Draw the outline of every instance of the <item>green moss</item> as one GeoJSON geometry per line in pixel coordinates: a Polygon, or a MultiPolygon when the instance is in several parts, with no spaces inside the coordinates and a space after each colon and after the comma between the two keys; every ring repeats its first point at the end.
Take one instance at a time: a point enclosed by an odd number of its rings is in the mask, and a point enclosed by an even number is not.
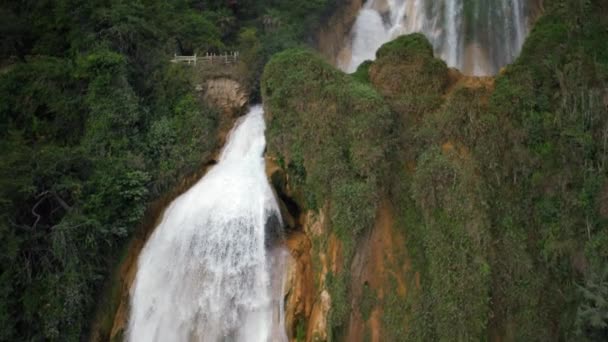
{"type": "Polygon", "coordinates": [[[296,326],[296,341],[298,342],[302,342],[306,341],[306,331],[307,331],[306,327],[306,323],[304,320],[300,319],[297,323],[296,326]]]}
{"type": "MultiPolygon", "coordinates": [[[[387,171],[386,157],[392,134],[391,129],[392,115],[380,96],[370,87],[356,82],[346,75],[330,66],[313,53],[305,50],[288,50],[272,59],[266,68],[262,84],[267,109],[269,113],[268,147],[271,153],[283,157],[290,166],[287,170],[308,193],[312,193],[317,202],[322,203],[330,199],[338,206],[331,210],[330,217],[338,235],[344,239],[350,234],[355,235],[370,224],[374,214],[373,203],[380,189],[380,181],[387,171]]],[[[306,203],[300,203],[305,208],[311,207],[306,203]]]]}
{"type": "Polygon", "coordinates": [[[326,279],[326,285],[331,297],[331,309],[328,318],[328,329],[329,327],[328,335],[334,341],[338,341],[344,338],[344,332],[346,328],[346,324],[350,313],[349,286],[350,280],[349,278],[350,274],[345,271],[338,274],[328,273],[326,279]]]}
{"type": "Polygon", "coordinates": [[[445,63],[441,60],[433,57],[432,49],[427,39],[422,34],[413,34],[400,37],[382,46],[378,52],[378,58],[369,68],[368,74],[371,82],[388,101],[392,109],[403,117],[417,120],[424,114],[437,109],[442,102],[442,96],[448,80],[448,69],[445,63]]]}
{"type": "Polygon", "coordinates": [[[369,76],[369,68],[373,63],[374,62],[367,60],[369,61],[365,61],[358,66],[356,71],[352,74],[351,75],[354,79],[360,82],[367,83],[371,82],[370,81],[369,76]]]}
{"type": "Polygon", "coordinates": [[[485,211],[480,205],[482,198],[478,190],[479,185],[474,176],[474,167],[469,160],[464,160],[453,154],[431,149],[421,156],[412,187],[413,196],[424,217],[425,234],[422,238],[428,263],[428,291],[433,294],[434,302],[431,311],[439,340],[478,340],[484,337],[489,311],[490,275],[487,257],[489,225],[485,211]]]}
{"type": "Polygon", "coordinates": [[[408,312],[406,303],[403,298],[399,297],[397,294],[397,284],[395,279],[391,277],[391,290],[386,295],[383,302],[383,310],[382,321],[387,340],[395,341],[404,340],[406,333],[406,316],[408,312]]]}
{"type": "Polygon", "coordinates": [[[432,58],[433,56],[433,47],[425,36],[421,32],[412,34],[401,36],[381,46],[376,53],[377,60],[378,59],[391,56],[406,58],[415,55],[419,55],[432,58]]]}
{"type": "Polygon", "coordinates": [[[368,85],[358,82],[324,62],[319,56],[307,50],[293,49],[276,55],[266,67],[262,81],[262,90],[267,111],[269,128],[267,136],[269,153],[284,158],[289,166],[291,162],[298,166],[287,170],[289,175],[299,181],[293,183],[302,193],[304,198],[314,198],[315,207],[307,201],[299,200],[301,208],[310,209],[328,203],[331,230],[341,240],[344,270],[338,274],[328,276],[327,284],[332,298],[331,328],[336,337],[345,326],[348,310],[349,276],[347,272],[356,242],[362,231],[372,226],[380,193],[389,170],[388,162],[393,133],[392,129],[394,117],[380,95],[368,85]]]}
{"type": "Polygon", "coordinates": [[[572,335],[573,317],[579,297],[571,284],[593,276],[593,272],[578,273],[570,262],[575,256],[584,254],[594,270],[596,265],[606,263],[606,254],[596,248],[596,241],[604,241],[603,224],[598,212],[601,201],[596,196],[601,192],[596,184],[606,184],[605,167],[601,161],[606,150],[599,142],[603,138],[607,111],[599,99],[607,85],[606,58],[608,35],[606,18],[608,9],[603,1],[551,1],[546,4],[546,14],[538,21],[527,40],[520,57],[497,82],[490,109],[499,118],[508,118],[508,124],[495,129],[516,139],[497,144],[510,151],[494,161],[488,158],[483,162],[500,165],[505,178],[493,178],[506,184],[495,192],[490,203],[496,217],[510,217],[510,220],[498,220],[495,234],[502,257],[497,256],[494,269],[496,306],[494,310],[502,324],[513,324],[521,328],[512,334],[517,339],[539,340],[572,335]],[[559,326],[558,331],[537,328],[551,324],[559,326]]]}
{"type": "Polygon", "coordinates": [[[359,308],[364,321],[368,321],[371,316],[371,314],[376,304],[377,300],[377,296],[375,291],[366,283],[363,286],[360,299],[359,308]]]}

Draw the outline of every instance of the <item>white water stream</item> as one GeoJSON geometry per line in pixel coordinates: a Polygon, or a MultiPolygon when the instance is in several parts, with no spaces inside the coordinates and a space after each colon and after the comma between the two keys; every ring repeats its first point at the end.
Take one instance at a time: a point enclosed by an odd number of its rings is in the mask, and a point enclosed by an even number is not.
{"type": "Polygon", "coordinates": [[[351,32],[350,49],[350,59],[341,61],[339,67],[348,72],[354,72],[363,61],[375,59],[375,53],[381,45],[401,35],[418,32],[424,33],[433,46],[436,55],[444,60],[451,67],[456,67],[465,73],[479,76],[496,74],[500,68],[514,60],[520,51],[528,30],[527,0],[368,0],[360,11],[351,32]]]}
{"type": "Polygon", "coordinates": [[[263,154],[265,147],[265,125],[261,106],[256,106],[235,125],[222,152],[218,163],[195,185],[171,203],[159,224],[145,246],[139,258],[137,275],[131,291],[132,300],[127,339],[132,342],[229,341],[286,341],[283,318],[282,289],[284,251],[279,247],[268,250],[268,229],[282,229],[278,206],[266,177],[263,154]]]}

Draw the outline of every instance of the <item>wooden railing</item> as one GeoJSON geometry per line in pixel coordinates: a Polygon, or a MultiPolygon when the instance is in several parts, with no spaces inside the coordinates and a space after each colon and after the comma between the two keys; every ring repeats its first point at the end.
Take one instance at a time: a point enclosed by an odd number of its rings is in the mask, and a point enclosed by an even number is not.
{"type": "Polygon", "coordinates": [[[196,65],[197,60],[197,56],[196,54],[193,56],[178,56],[174,54],[174,58],[170,61],[173,63],[185,63],[190,64],[192,63],[196,65]]]}
{"type": "Polygon", "coordinates": [[[174,55],[174,58],[170,61],[173,63],[179,63],[196,64],[201,62],[209,64],[215,64],[213,63],[222,64],[228,64],[237,63],[239,56],[239,52],[228,52],[230,53],[219,54],[207,53],[203,56],[197,56],[197,54],[190,56],[182,56],[174,55]]]}

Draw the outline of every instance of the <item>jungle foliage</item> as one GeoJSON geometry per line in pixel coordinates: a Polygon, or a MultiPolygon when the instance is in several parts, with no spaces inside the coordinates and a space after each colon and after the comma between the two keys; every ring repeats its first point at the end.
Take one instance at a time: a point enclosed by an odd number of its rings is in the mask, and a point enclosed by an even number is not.
{"type": "MultiPolygon", "coordinates": [[[[409,324],[408,338],[415,340],[477,340],[503,336],[510,340],[604,340],[608,335],[608,315],[603,304],[607,299],[604,279],[608,256],[605,202],[607,175],[605,166],[608,110],[607,6],[601,1],[552,1],[545,3],[545,12],[534,27],[518,60],[496,78],[495,87],[484,85],[456,86],[436,109],[424,111],[421,120],[417,111],[400,105],[394,97],[386,98],[404,121],[401,141],[405,160],[414,160],[416,167],[414,173],[397,179],[395,189],[409,188],[410,199],[400,193],[393,194],[409,236],[408,248],[419,253],[413,257],[422,273],[421,292],[410,297],[410,314],[403,317],[409,324]],[[412,199],[422,216],[409,214],[412,199]]],[[[380,56],[369,68],[371,77],[376,67],[388,75],[398,74],[401,66],[380,56]]],[[[444,76],[437,75],[436,82],[444,82],[444,76]]]]}
{"type": "MultiPolygon", "coordinates": [[[[327,203],[331,203],[328,214],[331,220],[332,232],[342,241],[344,265],[349,265],[357,239],[365,229],[372,225],[377,205],[389,171],[389,163],[393,139],[394,116],[380,95],[368,85],[358,82],[332,67],[311,51],[294,48],[278,54],[267,64],[262,80],[262,92],[266,109],[268,126],[267,132],[269,153],[277,157],[297,189],[296,197],[303,209],[317,209],[327,203]]],[[[331,325],[336,329],[344,328],[349,314],[348,297],[348,268],[336,274],[330,274],[327,281],[332,297],[331,325]]]]}
{"type": "MultiPolygon", "coordinates": [[[[372,227],[378,198],[389,196],[399,214],[398,225],[406,230],[407,247],[417,270],[421,271],[421,288],[410,292],[406,304],[390,293],[380,300],[370,291],[360,303],[363,317],[375,299],[384,309],[384,335],[394,340],[486,340],[499,337],[519,341],[574,340],[607,340],[608,328],[606,268],[608,264],[608,181],[606,163],[608,128],[608,6],[604,1],[546,0],[545,11],[533,29],[518,60],[492,82],[456,83],[443,63],[433,58],[429,43],[420,35],[403,36],[379,49],[375,62],[366,62],[350,77],[324,64],[312,53],[295,49],[276,56],[267,66],[262,83],[263,93],[269,112],[269,151],[281,158],[294,183],[301,185],[300,202],[308,209],[327,204],[332,230],[349,246],[355,245],[361,232],[372,227]],[[352,103],[354,94],[369,101],[364,114],[342,102],[352,103]],[[354,146],[363,141],[369,154],[361,159],[354,146]],[[360,125],[356,121],[366,122],[366,135],[350,129],[360,125]],[[344,184],[352,191],[341,192],[344,184]],[[343,192],[349,201],[340,201],[343,192]],[[384,130],[384,119],[391,123],[384,130]]],[[[327,285],[333,300],[329,336],[341,337],[348,325],[349,284],[348,266],[339,274],[328,274],[327,285]]]]}
{"type": "Polygon", "coordinates": [[[148,203],[171,188],[180,177],[199,169],[217,147],[218,112],[207,105],[193,92],[192,71],[188,66],[168,63],[174,53],[187,55],[239,50],[246,64],[251,64],[250,85],[254,94],[258,76],[268,56],[288,46],[301,45],[305,40],[309,25],[316,24],[328,7],[326,1],[190,1],[59,0],[3,2],[0,6],[0,227],[0,340],[77,341],[86,338],[100,290],[142,218],[148,203]],[[265,28],[262,18],[271,17],[278,25],[265,28]]]}
{"type": "MultiPolygon", "coordinates": [[[[414,159],[416,167],[414,173],[396,180],[395,189],[409,188],[410,199],[400,193],[393,194],[409,236],[408,248],[419,252],[414,258],[422,272],[422,290],[410,298],[411,313],[403,318],[410,321],[409,337],[414,340],[478,340],[502,336],[514,340],[604,340],[607,336],[608,317],[602,303],[607,299],[603,279],[608,259],[605,202],[607,176],[605,168],[608,108],[607,6],[601,1],[552,1],[545,3],[545,12],[534,27],[518,60],[497,77],[494,87],[483,84],[456,86],[435,110],[423,111],[422,119],[413,108],[398,106],[395,98],[386,97],[405,123],[400,139],[404,150],[404,160],[414,159]],[[409,214],[412,199],[422,216],[409,214]]],[[[379,58],[368,69],[383,68],[386,75],[398,73],[402,65],[379,58]]],[[[444,76],[437,75],[436,82],[444,82],[444,76]]],[[[442,95],[440,87],[434,94],[442,95]]]]}

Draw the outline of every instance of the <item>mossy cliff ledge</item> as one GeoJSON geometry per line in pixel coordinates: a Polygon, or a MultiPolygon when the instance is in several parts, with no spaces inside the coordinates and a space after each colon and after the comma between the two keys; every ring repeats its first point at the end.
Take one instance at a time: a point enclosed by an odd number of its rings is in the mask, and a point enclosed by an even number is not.
{"type": "Polygon", "coordinates": [[[301,248],[292,248],[292,254],[307,256],[312,272],[312,290],[291,292],[314,304],[288,320],[290,339],[302,341],[463,340],[597,340],[608,332],[592,318],[606,311],[592,299],[599,298],[608,273],[604,270],[608,259],[606,221],[606,156],[608,61],[606,53],[608,6],[595,0],[582,7],[555,1],[546,3],[545,12],[532,31],[519,59],[495,78],[466,77],[434,57],[429,43],[419,34],[400,37],[379,49],[376,61],[365,63],[351,76],[334,69],[314,53],[306,50],[289,50],[275,56],[266,67],[261,84],[267,119],[268,153],[284,176],[281,193],[297,208],[293,226],[301,248]]]}
{"type": "Polygon", "coordinates": [[[350,312],[348,289],[350,285],[350,267],[359,240],[373,225],[388,174],[394,123],[394,116],[381,96],[372,88],[335,69],[311,51],[295,49],[278,54],[267,64],[262,81],[262,89],[267,117],[267,130],[268,152],[286,172],[288,194],[301,210],[302,221],[307,223],[302,228],[312,243],[311,256],[314,281],[313,306],[310,316],[301,318],[290,330],[295,332],[292,338],[307,336],[305,340],[327,340],[340,331],[346,331],[350,312]]]}

